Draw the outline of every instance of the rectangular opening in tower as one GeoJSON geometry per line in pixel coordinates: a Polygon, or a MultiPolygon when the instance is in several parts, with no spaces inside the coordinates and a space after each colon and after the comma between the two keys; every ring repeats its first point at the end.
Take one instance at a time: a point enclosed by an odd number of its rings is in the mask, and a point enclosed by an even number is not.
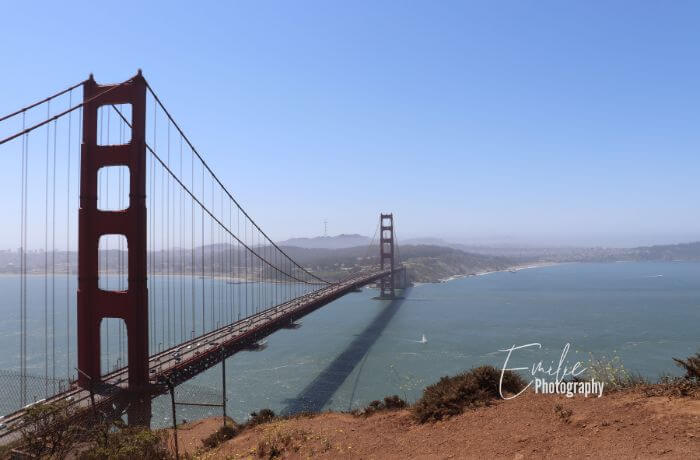
{"type": "Polygon", "coordinates": [[[97,204],[98,210],[107,211],[119,211],[129,209],[130,181],[130,172],[128,166],[109,166],[98,169],[98,183],[97,204]]]}
{"type": "Polygon", "coordinates": [[[97,145],[104,146],[129,144],[132,138],[132,104],[110,104],[101,106],[97,110],[97,145]]]}
{"type": "Polygon", "coordinates": [[[117,318],[105,318],[101,320],[100,329],[100,374],[103,376],[118,369],[128,366],[128,337],[125,320],[117,318]]]}
{"type": "Polygon", "coordinates": [[[128,290],[128,251],[127,240],[125,236],[120,234],[109,234],[100,236],[98,247],[98,288],[107,291],[124,291],[128,290]]]}

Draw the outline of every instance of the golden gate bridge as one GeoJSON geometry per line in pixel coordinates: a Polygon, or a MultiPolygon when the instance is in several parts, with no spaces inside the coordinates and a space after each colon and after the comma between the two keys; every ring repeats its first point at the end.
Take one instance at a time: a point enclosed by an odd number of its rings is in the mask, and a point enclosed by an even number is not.
{"type": "Polygon", "coordinates": [[[17,388],[0,390],[10,406],[1,420],[0,441],[13,439],[25,425],[25,410],[33,405],[62,402],[80,410],[110,412],[115,418],[127,413],[130,424],[150,424],[151,399],[170,390],[242,350],[259,348],[262,339],[280,329],[294,327],[299,318],[366,284],[378,283],[380,299],[393,299],[405,282],[405,270],[400,261],[392,214],[380,214],[377,245],[369,244],[366,261],[340,275],[326,276],[318,267],[302,266],[264,232],[218,178],[140,72],[120,84],[98,85],[92,77],[0,118],[0,161],[17,172],[3,187],[19,189],[19,202],[9,200],[4,215],[8,222],[20,221],[15,237],[19,248],[6,268],[18,280],[11,293],[2,293],[15,306],[8,320],[17,324],[15,362],[1,361],[16,376],[17,388]],[[36,379],[43,381],[43,389],[29,383],[36,379]],[[368,255],[374,246],[378,257],[368,255]]]}

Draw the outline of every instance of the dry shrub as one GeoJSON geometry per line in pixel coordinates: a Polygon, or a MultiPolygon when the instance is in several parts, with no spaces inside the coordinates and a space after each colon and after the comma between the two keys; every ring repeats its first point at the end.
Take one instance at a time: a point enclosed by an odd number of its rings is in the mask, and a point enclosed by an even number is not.
{"type": "Polygon", "coordinates": [[[384,398],[384,403],[383,405],[385,409],[390,410],[396,410],[405,408],[408,405],[405,401],[396,395],[392,395],[384,398]]]}
{"type": "Polygon", "coordinates": [[[385,397],[383,401],[377,400],[372,401],[367,407],[359,411],[353,412],[356,415],[368,416],[374,413],[382,411],[391,410],[396,410],[403,409],[407,407],[407,403],[402,399],[396,395],[394,395],[385,397]]]}
{"type": "Polygon", "coordinates": [[[238,434],[238,430],[236,426],[231,425],[227,424],[219,428],[218,430],[202,440],[203,446],[209,449],[213,449],[223,442],[227,440],[231,439],[238,434]]]}
{"type": "Polygon", "coordinates": [[[275,413],[270,409],[266,408],[256,412],[252,412],[250,415],[251,418],[246,423],[247,426],[254,426],[260,424],[269,422],[274,420],[276,417],[275,413]]]}
{"type": "Polygon", "coordinates": [[[308,433],[304,430],[296,428],[294,429],[285,429],[278,426],[275,426],[265,432],[257,447],[256,452],[259,457],[271,459],[281,456],[286,451],[298,452],[308,437],[308,433]]]}
{"type": "Polygon", "coordinates": [[[671,358],[677,363],[675,364],[682,368],[686,371],[685,379],[692,379],[696,381],[700,381],[700,352],[697,352],[694,356],[690,356],[685,360],[675,358],[671,358]]]}
{"type": "Polygon", "coordinates": [[[248,421],[240,425],[233,423],[230,425],[228,424],[219,428],[218,430],[202,440],[202,443],[205,450],[214,449],[222,443],[233,438],[245,430],[254,426],[271,422],[278,418],[272,410],[266,408],[256,412],[252,412],[248,421]]]}
{"type": "Polygon", "coordinates": [[[644,385],[640,388],[645,396],[664,396],[668,397],[672,396],[679,397],[696,397],[700,396],[700,381],[686,378],[665,376],[660,379],[658,383],[644,385]]]}
{"type": "MultiPolygon", "coordinates": [[[[477,407],[490,404],[492,400],[500,397],[499,384],[501,377],[501,371],[491,366],[481,366],[451,377],[443,377],[436,383],[425,388],[423,395],[416,403],[413,408],[414,418],[421,423],[438,420],[462,413],[466,407],[477,407]]],[[[526,382],[517,374],[511,371],[506,371],[503,376],[502,391],[510,393],[518,393],[526,386],[526,382]]]]}

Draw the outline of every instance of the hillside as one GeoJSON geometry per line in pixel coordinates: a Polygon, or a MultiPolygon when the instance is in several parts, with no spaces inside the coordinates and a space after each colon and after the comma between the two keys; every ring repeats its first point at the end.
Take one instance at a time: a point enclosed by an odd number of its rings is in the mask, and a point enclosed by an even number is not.
{"type": "MultiPolygon", "coordinates": [[[[627,248],[502,248],[460,245],[456,244],[417,244],[401,245],[396,252],[407,267],[410,280],[418,282],[436,282],[455,276],[509,269],[517,266],[547,263],[576,262],[657,261],[700,261],[700,241],[680,244],[627,248]]],[[[306,268],[329,279],[339,279],[366,266],[378,263],[378,246],[365,244],[343,247],[361,241],[366,243],[367,238],[360,235],[340,235],[336,237],[323,237],[289,240],[309,247],[282,245],[283,250],[306,268]]],[[[236,267],[218,265],[218,261],[232,259],[243,266],[256,267],[250,254],[226,244],[196,247],[194,253],[189,249],[150,252],[148,259],[151,273],[164,273],[168,262],[174,267],[180,267],[185,274],[205,272],[220,276],[230,275],[226,270],[232,270],[235,276],[236,267]]],[[[42,250],[33,250],[27,254],[27,269],[29,273],[44,273],[46,261],[51,260],[57,273],[77,272],[77,252],[58,251],[48,259],[42,250]]],[[[0,273],[20,273],[20,253],[15,250],[0,250],[0,273]]],[[[100,266],[110,271],[117,271],[120,263],[125,267],[126,253],[113,249],[100,252],[100,266]]],[[[256,249],[265,254],[265,246],[256,249]]],[[[267,273],[252,276],[266,277],[267,273]]]]}
{"type": "Polygon", "coordinates": [[[518,261],[567,262],[604,262],[627,261],[700,261],[700,242],[691,242],[671,245],[659,245],[630,248],[582,247],[495,247],[473,246],[457,244],[450,244],[451,247],[467,252],[485,255],[494,255],[508,258],[518,261]]]}
{"type": "Polygon", "coordinates": [[[282,246],[291,246],[310,249],[314,248],[319,249],[337,249],[354,247],[359,246],[366,246],[370,244],[371,238],[357,234],[341,234],[336,236],[322,236],[307,238],[293,238],[277,243],[282,246]]]}
{"type": "MultiPolygon", "coordinates": [[[[515,265],[515,261],[509,258],[468,253],[449,247],[426,245],[408,245],[399,247],[397,254],[407,268],[407,274],[410,281],[419,282],[438,282],[449,277],[489,271],[504,270],[515,265]]],[[[364,267],[379,263],[378,248],[374,247],[357,247],[338,249],[307,249],[295,247],[284,247],[285,251],[293,258],[313,271],[331,279],[341,278],[364,267]]]]}
{"type": "MultiPolygon", "coordinates": [[[[502,270],[514,265],[514,261],[508,258],[466,253],[453,248],[424,245],[410,245],[400,248],[398,253],[409,269],[409,277],[412,281],[425,282],[437,282],[447,277],[485,271],[502,270]]],[[[190,249],[150,252],[148,259],[153,274],[164,273],[169,263],[172,271],[182,269],[184,274],[204,272],[219,276],[235,275],[238,271],[235,266],[221,265],[221,261],[230,259],[248,267],[257,267],[250,254],[228,245],[210,245],[194,249],[194,255],[190,249]]],[[[379,263],[378,246],[369,247],[365,245],[342,248],[305,248],[294,246],[281,246],[285,252],[304,267],[327,279],[339,279],[362,268],[379,263]]],[[[116,272],[120,265],[125,268],[126,252],[114,250],[100,251],[100,267],[116,272]]],[[[0,251],[0,273],[19,273],[20,263],[18,251],[0,251]]],[[[63,274],[69,269],[74,274],[77,269],[77,253],[56,252],[55,271],[63,274]]],[[[41,251],[33,251],[27,255],[27,272],[42,274],[45,269],[46,254],[41,251]]],[[[270,270],[249,276],[273,276],[270,270]]],[[[256,249],[265,255],[265,247],[256,249]]]]}
{"type": "Polygon", "coordinates": [[[666,261],[700,261],[700,242],[685,243],[670,245],[659,245],[635,248],[628,250],[629,257],[633,260],[666,261]]]}
{"type": "MultiPolygon", "coordinates": [[[[201,458],[267,458],[270,451],[276,451],[278,458],[380,458],[394,459],[417,458],[502,458],[506,459],[587,457],[604,458],[657,458],[682,459],[691,458],[700,451],[700,400],[696,398],[648,396],[636,389],[605,394],[602,398],[592,398],[540,395],[530,392],[511,400],[497,400],[490,406],[478,408],[440,422],[419,424],[412,418],[408,410],[382,412],[366,417],[342,413],[327,413],[274,421],[255,426],[206,453],[201,458]]],[[[178,430],[181,448],[193,454],[202,444],[201,440],[220,427],[221,418],[193,422],[178,430]]]]}

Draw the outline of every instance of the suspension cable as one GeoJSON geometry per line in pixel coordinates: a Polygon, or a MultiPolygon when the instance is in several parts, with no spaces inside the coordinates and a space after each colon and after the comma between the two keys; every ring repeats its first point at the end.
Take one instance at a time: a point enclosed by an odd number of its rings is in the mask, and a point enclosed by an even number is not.
{"type": "Polygon", "coordinates": [[[1,140],[0,141],[0,146],[16,138],[26,134],[66,115],[88,104],[94,100],[108,93],[109,93],[122,86],[132,82],[133,78],[124,82],[117,84],[102,92],[72,107],[45,120],[27,128],[24,128],[20,131],[1,140]]]}
{"type": "Polygon", "coordinates": [[[326,284],[334,284],[309,272],[290,257],[269,237],[247,213],[241,206],[215,174],[204,160],[197,150],[158,97],[146,80],[146,86],[155,100],[186,142],[202,163],[205,168],[233,202],[240,208],[243,213],[263,236],[278,250],[296,266],[310,276],[326,284]]]}
{"type": "Polygon", "coordinates": [[[4,116],[0,117],[0,122],[4,121],[17,115],[22,114],[31,109],[39,105],[49,102],[51,100],[69,92],[85,83],[88,80],[84,80],[48,97],[24,107],[14,112],[4,116]]]}
{"type": "MultiPolygon", "coordinates": [[[[307,284],[319,284],[300,279],[288,273],[284,272],[279,268],[273,265],[254,250],[243,242],[235,235],[203,204],[201,200],[196,197],[172,171],[150,146],[146,143],[145,145],[148,150],[159,163],[162,167],[190,196],[211,219],[240,243],[242,244],[244,248],[250,252],[267,265],[276,270],[282,272],[287,276],[297,281],[307,284]]],[[[127,125],[131,127],[131,125],[123,114],[113,104],[112,106],[127,125]]],[[[311,275],[326,284],[334,284],[329,282],[311,275]]],[[[295,265],[300,266],[287,256],[295,265]]],[[[254,226],[254,222],[249,218],[249,219],[254,226]]],[[[301,267],[304,272],[308,272],[301,267]]],[[[240,210],[245,213],[243,209],[240,210]]]]}

